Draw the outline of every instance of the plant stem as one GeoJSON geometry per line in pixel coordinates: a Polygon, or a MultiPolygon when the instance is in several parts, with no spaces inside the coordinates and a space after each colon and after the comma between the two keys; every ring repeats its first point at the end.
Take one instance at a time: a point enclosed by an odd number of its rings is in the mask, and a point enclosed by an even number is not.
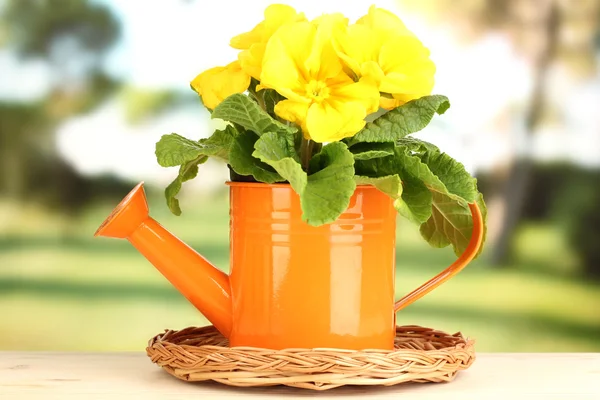
{"type": "Polygon", "coordinates": [[[256,94],[256,98],[260,107],[264,110],[267,111],[266,109],[266,105],[263,96],[257,93],[256,94]]]}
{"type": "Polygon", "coordinates": [[[262,109],[266,111],[266,105],[263,97],[263,93],[260,94],[256,92],[256,91],[254,88],[250,87],[249,89],[249,93],[254,97],[258,104],[262,109]]]}
{"type": "Polygon", "coordinates": [[[312,153],[316,154],[320,152],[322,150],[323,144],[321,143],[313,142],[314,144],[314,146],[312,150],[312,153]]]}
{"type": "Polygon", "coordinates": [[[300,155],[302,168],[307,172],[308,172],[309,163],[312,155],[313,148],[315,143],[313,141],[303,138],[301,143],[300,150],[300,155]]]}

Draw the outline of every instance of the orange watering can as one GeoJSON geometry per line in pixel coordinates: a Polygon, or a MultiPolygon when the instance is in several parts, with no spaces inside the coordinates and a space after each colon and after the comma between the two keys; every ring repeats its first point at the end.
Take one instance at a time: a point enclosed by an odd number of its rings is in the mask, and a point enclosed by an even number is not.
{"type": "Polygon", "coordinates": [[[395,303],[395,244],[396,214],[391,198],[371,186],[358,185],[348,208],[334,223],[315,227],[303,223],[299,197],[288,184],[229,182],[230,194],[230,251],[231,271],[229,276],[215,267],[198,253],[174,236],[148,215],[148,207],[142,183],[138,184],[121,202],[96,231],[95,236],[126,238],[229,340],[231,346],[249,346],[275,349],[298,348],[393,349],[395,330],[395,312],[412,303],[455,275],[473,259],[482,243],[483,233],[482,215],[476,204],[469,204],[473,219],[473,228],[469,246],[456,263],[395,303]]]}

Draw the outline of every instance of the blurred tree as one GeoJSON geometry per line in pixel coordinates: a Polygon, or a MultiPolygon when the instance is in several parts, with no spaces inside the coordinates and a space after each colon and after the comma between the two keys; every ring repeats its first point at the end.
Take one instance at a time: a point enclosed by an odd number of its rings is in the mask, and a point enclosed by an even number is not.
{"type": "Polygon", "coordinates": [[[171,90],[149,89],[129,85],[125,85],[120,89],[119,96],[124,109],[124,114],[126,119],[129,124],[136,124],[156,115],[173,109],[177,106],[193,102],[198,103],[198,98],[193,91],[187,94],[177,93],[171,90]]]}
{"type": "Polygon", "coordinates": [[[58,3],[52,0],[6,0],[0,4],[0,42],[2,49],[20,58],[42,60],[50,72],[50,90],[43,98],[33,104],[0,104],[0,161],[3,171],[0,181],[0,193],[17,200],[23,200],[25,193],[29,194],[43,183],[54,188],[42,197],[46,201],[49,193],[55,195],[54,203],[62,205],[64,210],[71,210],[80,197],[77,187],[78,177],[56,154],[53,135],[54,129],[61,121],[76,114],[90,111],[119,87],[119,83],[103,71],[105,56],[119,36],[120,27],[116,18],[107,7],[88,0],[65,0],[58,3]]]}
{"type": "MultiPolygon", "coordinates": [[[[525,129],[523,140],[531,147],[531,138],[547,119],[557,117],[549,103],[548,94],[549,83],[548,74],[552,66],[563,64],[571,73],[580,77],[588,77],[596,72],[596,56],[593,47],[600,28],[600,0],[424,0],[417,2],[406,0],[398,0],[404,8],[421,12],[433,23],[450,23],[452,27],[465,42],[472,41],[491,30],[504,32],[518,51],[531,63],[533,72],[533,88],[523,116],[525,129]]],[[[515,155],[507,171],[503,165],[492,175],[493,189],[487,203],[497,203],[498,207],[489,211],[500,220],[499,229],[491,232],[489,236],[492,247],[491,262],[496,265],[505,265],[511,253],[511,239],[521,217],[524,205],[527,201],[532,174],[532,159],[526,154],[522,154],[515,149],[515,155]],[[495,202],[493,197],[498,197],[500,201],[495,202]]]]}
{"type": "MultiPolygon", "coordinates": [[[[515,18],[518,22],[514,26],[514,36],[522,45],[529,56],[533,66],[533,89],[524,116],[524,130],[526,143],[531,148],[531,137],[540,126],[547,107],[548,72],[556,53],[561,18],[557,2],[553,0],[529,1],[527,6],[523,7],[524,1],[511,3],[520,5],[515,7],[515,18]]],[[[502,265],[506,264],[510,255],[511,240],[522,214],[523,208],[527,200],[528,188],[531,182],[533,162],[527,154],[522,155],[518,153],[507,175],[503,174],[506,178],[502,185],[503,192],[501,194],[504,205],[504,212],[501,227],[493,245],[491,261],[496,265],[502,265]]]]}
{"type": "Polygon", "coordinates": [[[34,161],[35,155],[39,150],[40,145],[47,134],[48,122],[42,104],[21,105],[2,102],[0,106],[0,194],[9,195],[13,198],[18,199],[24,198],[26,193],[27,177],[30,173],[28,165],[34,161]]]}
{"type": "Polygon", "coordinates": [[[84,50],[100,53],[106,50],[114,41],[118,37],[119,27],[113,15],[105,6],[96,4],[86,0],[62,0],[60,6],[53,0],[5,0],[3,11],[11,40],[21,54],[49,56],[55,48],[57,41],[62,39],[75,40],[84,50]]]}
{"type": "Polygon", "coordinates": [[[55,128],[66,120],[79,114],[91,112],[103,102],[116,100],[123,107],[126,121],[133,124],[191,101],[198,101],[191,91],[186,96],[167,90],[150,90],[132,87],[105,73],[106,58],[120,36],[121,27],[118,20],[109,7],[94,0],[0,0],[0,50],[20,60],[40,60],[49,72],[49,89],[34,103],[0,103],[0,197],[11,199],[14,206],[31,200],[59,210],[66,216],[74,215],[91,200],[102,198],[95,188],[102,188],[107,195],[115,194],[120,198],[130,183],[107,177],[82,177],[57,154],[54,139],[55,128]]]}
{"type": "Polygon", "coordinates": [[[48,0],[6,0],[0,11],[0,25],[5,33],[5,48],[23,59],[41,59],[49,66],[51,73],[51,95],[53,106],[48,109],[59,117],[77,112],[85,111],[103,99],[103,95],[116,87],[116,83],[103,72],[105,56],[120,35],[120,26],[116,18],[107,7],[88,0],[63,0],[58,7],[56,1],[48,0]]]}
{"type": "MultiPolygon", "coordinates": [[[[587,279],[600,280],[600,218],[600,170],[581,167],[569,162],[545,162],[533,165],[531,184],[528,193],[528,201],[524,206],[522,213],[523,219],[538,223],[551,221],[565,233],[566,242],[578,257],[581,275],[587,279]]],[[[478,183],[483,193],[489,193],[490,187],[494,184],[492,177],[488,174],[479,174],[478,183]]]]}
{"type": "Polygon", "coordinates": [[[588,175],[592,178],[584,181],[582,178],[577,182],[578,186],[579,192],[569,191],[569,193],[577,193],[579,202],[576,207],[572,209],[572,213],[567,220],[567,228],[569,235],[570,243],[580,257],[583,265],[583,272],[587,278],[600,281],[600,235],[600,214],[599,210],[600,198],[600,174],[589,171],[588,175]]]}

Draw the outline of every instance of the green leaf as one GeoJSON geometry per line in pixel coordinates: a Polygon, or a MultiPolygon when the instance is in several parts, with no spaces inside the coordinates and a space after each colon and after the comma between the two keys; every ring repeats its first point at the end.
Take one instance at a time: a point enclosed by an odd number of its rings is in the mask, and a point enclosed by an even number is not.
{"type": "Polygon", "coordinates": [[[424,223],[420,226],[420,232],[424,239],[433,247],[442,248],[455,242],[455,250],[459,255],[461,249],[465,248],[468,243],[470,234],[468,223],[470,216],[470,212],[466,204],[457,201],[444,194],[437,192],[433,192],[433,208],[431,217],[424,223]]]}
{"type": "Polygon", "coordinates": [[[274,108],[277,103],[285,98],[276,91],[272,89],[264,89],[259,92],[259,94],[262,93],[263,98],[266,110],[270,115],[274,115],[274,108]]]}
{"type": "Polygon", "coordinates": [[[197,141],[193,141],[175,133],[167,135],[163,135],[157,144],[155,152],[159,165],[166,167],[170,167],[182,165],[203,155],[217,157],[227,162],[229,157],[229,150],[234,138],[237,134],[236,130],[232,126],[228,126],[223,130],[216,130],[211,137],[197,141]]]}
{"type": "Polygon", "coordinates": [[[434,152],[440,152],[440,149],[436,146],[430,143],[420,139],[413,137],[406,137],[396,140],[396,146],[400,147],[404,147],[410,150],[414,154],[421,155],[429,151],[434,152]]]}
{"type": "Polygon", "coordinates": [[[235,138],[238,134],[237,130],[232,125],[227,125],[224,130],[217,130],[208,138],[199,140],[199,142],[203,147],[202,154],[218,158],[226,162],[229,162],[229,155],[231,146],[235,138]]]}
{"type": "MultiPolygon", "coordinates": [[[[431,246],[441,248],[451,244],[455,253],[458,257],[465,251],[470,241],[473,228],[473,220],[469,206],[466,201],[437,192],[432,192],[433,198],[433,208],[431,217],[427,222],[421,225],[420,230],[421,235],[431,246]]],[[[483,249],[487,234],[487,209],[481,193],[478,193],[476,201],[480,209],[484,225],[483,238],[482,244],[475,257],[480,255],[483,249]]]]}
{"type": "Polygon", "coordinates": [[[323,147],[320,152],[311,159],[311,170],[316,171],[308,176],[301,166],[299,157],[294,144],[294,136],[290,134],[282,135],[272,132],[263,135],[255,144],[254,156],[273,167],[279,174],[288,181],[294,190],[299,195],[303,212],[302,219],[310,225],[317,226],[335,221],[347,208],[356,186],[354,179],[354,160],[346,145],[340,142],[331,143],[323,147]]]}
{"type": "Polygon", "coordinates": [[[357,175],[365,176],[373,178],[398,175],[403,183],[403,189],[400,201],[395,202],[396,209],[405,217],[416,224],[420,224],[428,220],[431,215],[431,193],[422,180],[413,173],[410,162],[417,164],[421,162],[415,155],[414,159],[408,158],[409,163],[407,164],[406,156],[403,149],[395,148],[393,156],[390,156],[367,160],[357,160],[355,167],[357,175]]]}
{"type": "Polygon", "coordinates": [[[301,203],[303,211],[303,220],[309,224],[316,226],[334,221],[348,208],[350,199],[354,192],[356,185],[354,178],[354,159],[344,142],[334,142],[324,146],[319,154],[314,156],[310,163],[315,160],[314,166],[319,165],[319,171],[308,176],[308,182],[305,190],[301,195],[301,203]]]}
{"type": "Polygon", "coordinates": [[[355,160],[366,160],[376,158],[384,157],[394,154],[394,143],[388,142],[381,143],[359,143],[351,147],[350,150],[354,156],[355,160]]]}
{"type": "MultiPolygon", "coordinates": [[[[476,202],[478,194],[475,178],[472,177],[463,165],[445,153],[428,151],[421,156],[421,162],[425,164],[429,170],[428,177],[430,173],[437,178],[436,181],[442,183],[444,187],[442,191],[446,190],[450,193],[463,199],[470,203],[476,202]]],[[[435,179],[431,178],[432,182],[435,179]]],[[[427,181],[423,181],[425,182],[427,186],[427,181]]]]}
{"type": "Polygon", "coordinates": [[[426,221],[430,218],[432,211],[432,194],[426,186],[419,180],[407,175],[403,182],[402,202],[398,202],[396,208],[401,215],[410,221],[416,224],[420,224],[426,221]]]}
{"type": "Polygon", "coordinates": [[[482,252],[485,246],[485,242],[487,238],[487,208],[482,193],[479,193],[478,198],[477,196],[476,202],[480,210],[482,215],[483,225],[484,229],[483,230],[483,236],[481,246],[476,255],[477,258],[482,252]]]}
{"type": "Polygon", "coordinates": [[[202,139],[197,142],[186,138],[177,134],[163,135],[156,145],[156,155],[159,165],[165,167],[180,166],[178,177],[165,189],[165,195],[169,209],[176,215],[180,215],[181,213],[179,202],[176,197],[182,187],[182,183],[194,178],[198,172],[198,165],[206,162],[209,156],[216,157],[228,162],[231,145],[237,135],[237,131],[232,126],[228,126],[223,130],[216,130],[210,138],[202,139]]]}
{"type": "Polygon", "coordinates": [[[244,94],[238,93],[228,97],[217,106],[216,106],[211,115],[211,118],[217,118],[237,124],[259,135],[269,132],[286,133],[293,133],[296,129],[290,126],[284,124],[274,119],[254,101],[244,94]]]}
{"type": "Polygon", "coordinates": [[[165,197],[169,208],[172,213],[178,216],[181,215],[181,211],[179,201],[176,197],[180,191],[183,183],[196,177],[198,172],[198,165],[204,163],[209,158],[205,155],[201,155],[193,160],[187,162],[180,166],[178,175],[174,181],[169,184],[165,190],[165,197]]]}
{"type": "Polygon", "coordinates": [[[478,194],[476,184],[476,180],[466,170],[463,165],[445,153],[443,153],[435,146],[429,143],[412,138],[404,138],[399,141],[396,150],[396,156],[409,174],[421,181],[431,190],[450,194],[471,203],[475,201],[478,194]]]}
{"type": "Polygon", "coordinates": [[[249,131],[245,131],[234,138],[231,148],[229,158],[231,167],[237,174],[245,176],[253,176],[257,181],[267,183],[272,183],[285,181],[272,167],[253,156],[255,143],[259,140],[259,136],[253,132],[249,131]]]}
{"type": "Polygon", "coordinates": [[[444,184],[430,169],[428,165],[422,162],[420,157],[415,155],[411,155],[402,148],[400,147],[396,148],[395,157],[395,163],[402,165],[403,172],[402,175],[406,180],[410,177],[417,181],[422,182],[429,190],[436,191],[443,193],[447,193],[448,191],[444,184]]]}
{"type": "Polygon", "coordinates": [[[355,181],[357,185],[371,185],[373,186],[390,197],[394,200],[394,206],[397,210],[402,202],[403,203],[401,196],[403,191],[402,183],[398,175],[390,175],[382,177],[374,177],[376,178],[355,175],[355,181]]]}
{"type": "MultiPolygon", "coordinates": [[[[422,236],[431,246],[440,248],[452,245],[454,251],[457,256],[461,255],[466,249],[471,238],[473,227],[473,221],[470,209],[468,205],[465,201],[459,200],[438,192],[433,192],[433,206],[432,215],[428,221],[420,226],[420,231],[422,236]]],[[[486,211],[485,206],[482,202],[482,197],[480,194],[478,202],[485,220],[486,211]]],[[[477,254],[478,256],[482,249],[481,247],[477,254]]]]}
{"type": "Polygon", "coordinates": [[[302,168],[299,157],[295,149],[294,136],[291,134],[278,134],[274,132],[264,133],[254,144],[255,150],[252,155],[275,169],[279,175],[289,182],[293,189],[298,193],[302,193],[307,185],[307,174],[302,168]]]}
{"type": "Polygon", "coordinates": [[[190,82],[189,86],[193,92],[194,91],[197,94],[201,104],[207,109],[209,113],[212,113],[212,109],[206,106],[203,100],[201,95],[200,94],[192,84],[190,82]]]}
{"type": "Polygon", "coordinates": [[[186,138],[175,133],[167,135],[163,135],[156,145],[155,155],[160,166],[166,167],[179,166],[198,157],[202,152],[202,146],[197,142],[186,138]]]}
{"type": "Polygon", "coordinates": [[[445,247],[451,244],[457,254],[461,254],[469,243],[472,226],[472,218],[468,204],[476,201],[481,202],[483,212],[485,212],[482,196],[477,189],[476,180],[465,170],[464,166],[432,145],[414,140],[410,141],[399,141],[400,145],[395,148],[393,156],[357,162],[356,170],[358,174],[364,174],[370,177],[386,177],[397,173],[403,183],[403,190],[400,199],[396,199],[395,206],[402,215],[414,222],[421,224],[420,231],[424,239],[435,247],[445,247]]]}
{"type": "Polygon", "coordinates": [[[448,98],[441,95],[432,95],[413,100],[384,114],[372,122],[368,122],[364,128],[353,137],[347,141],[350,147],[360,142],[393,142],[410,134],[420,131],[428,125],[436,113],[442,115],[450,106],[448,98]]]}

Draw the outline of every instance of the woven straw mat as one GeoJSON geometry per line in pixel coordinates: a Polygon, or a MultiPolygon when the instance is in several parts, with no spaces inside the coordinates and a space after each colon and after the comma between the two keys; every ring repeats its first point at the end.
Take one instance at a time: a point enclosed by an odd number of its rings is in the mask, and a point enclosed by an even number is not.
{"type": "Polygon", "coordinates": [[[335,349],[300,349],[274,350],[246,347],[228,348],[228,341],[212,326],[192,327],[177,331],[168,330],[150,339],[146,351],[151,360],[172,375],[184,381],[201,381],[212,380],[223,384],[242,387],[283,385],[314,390],[326,390],[345,385],[379,385],[388,386],[408,382],[451,382],[458,372],[471,366],[475,359],[474,341],[463,337],[460,332],[451,335],[444,332],[418,326],[396,326],[395,350],[368,350],[362,351],[335,349]]]}

